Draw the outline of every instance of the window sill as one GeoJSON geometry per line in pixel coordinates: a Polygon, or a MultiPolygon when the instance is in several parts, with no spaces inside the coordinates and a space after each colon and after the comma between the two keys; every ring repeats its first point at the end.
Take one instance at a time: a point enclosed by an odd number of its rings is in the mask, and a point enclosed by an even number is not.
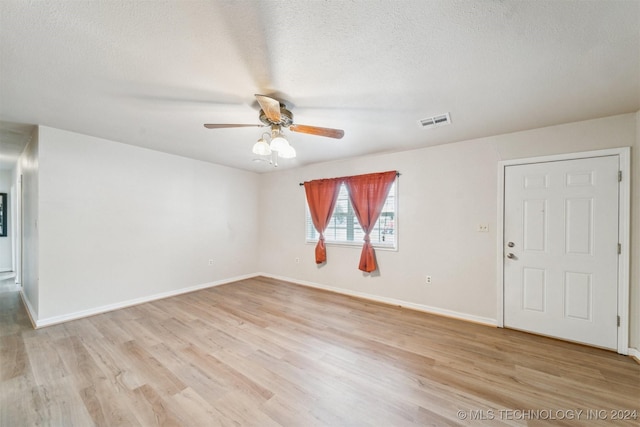
{"type": "MultiPolygon", "coordinates": [[[[326,241],[325,239],[325,246],[350,247],[357,248],[361,249],[364,242],[340,242],[326,241]]],[[[383,245],[373,244],[373,248],[376,250],[390,251],[397,252],[398,250],[397,243],[395,246],[389,245],[383,245]]],[[[305,243],[311,245],[316,245],[319,240],[306,240],[305,243]]]]}

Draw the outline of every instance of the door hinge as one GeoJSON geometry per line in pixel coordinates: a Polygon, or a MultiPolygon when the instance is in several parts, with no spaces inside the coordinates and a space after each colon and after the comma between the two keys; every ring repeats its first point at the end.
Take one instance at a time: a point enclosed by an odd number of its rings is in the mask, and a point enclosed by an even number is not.
{"type": "Polygon", "coordinates": [[[617,317],[617,326],[620,327],[621,321],[619,314],[617,317]]]}
{"type": "Polygon", "coordinates": [[[618,174],[618,181],[621,182],[622,180],[622,171],[619,171],[618,174]]]}
{"type": "Polygon", "coordinates": [[[617,250],[618,254],[621,254],[622,248],[620,243],[618,243],[617,246],[617,250]]]}

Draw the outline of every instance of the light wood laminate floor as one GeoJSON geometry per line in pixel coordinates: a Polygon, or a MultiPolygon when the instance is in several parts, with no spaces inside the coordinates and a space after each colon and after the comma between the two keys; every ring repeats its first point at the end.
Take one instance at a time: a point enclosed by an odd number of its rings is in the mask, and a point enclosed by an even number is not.
{"type": "Polygon", "coordinates": [[[630,358],[606,351],[509,330],[499,329],[380,304],[264,278],[255,278],[33,331],[17,293],[0,293],[0,426],[131,426],[144,425],[239,426],[282,426],[537,425],[640,425],[631,412],[640,410],[640,366],[630,358]]]}

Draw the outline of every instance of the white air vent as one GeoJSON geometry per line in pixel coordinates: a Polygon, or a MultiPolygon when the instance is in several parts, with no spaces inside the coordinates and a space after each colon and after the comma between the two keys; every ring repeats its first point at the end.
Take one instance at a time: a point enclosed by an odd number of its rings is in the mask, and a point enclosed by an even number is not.
{"type": "Polygon", "coordinates": [[[446,114],[439,115],[426,118],[419,120],[420,126],[424,128],[432,128],[450,124],[451,123],[450,114],[446,112],[446,114]]]}

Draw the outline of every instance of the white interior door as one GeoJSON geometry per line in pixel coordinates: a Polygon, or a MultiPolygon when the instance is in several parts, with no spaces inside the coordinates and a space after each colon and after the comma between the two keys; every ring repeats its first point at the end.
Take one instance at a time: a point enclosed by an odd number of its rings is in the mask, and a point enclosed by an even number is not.
{"type": "Polygon", "coordinates": [[[505,166],[504,239],[504,326],[611,349],[617,349],[618,232],[618,186],[619,156],[607,156],[582,159],[509,166],[505,166]]]}

